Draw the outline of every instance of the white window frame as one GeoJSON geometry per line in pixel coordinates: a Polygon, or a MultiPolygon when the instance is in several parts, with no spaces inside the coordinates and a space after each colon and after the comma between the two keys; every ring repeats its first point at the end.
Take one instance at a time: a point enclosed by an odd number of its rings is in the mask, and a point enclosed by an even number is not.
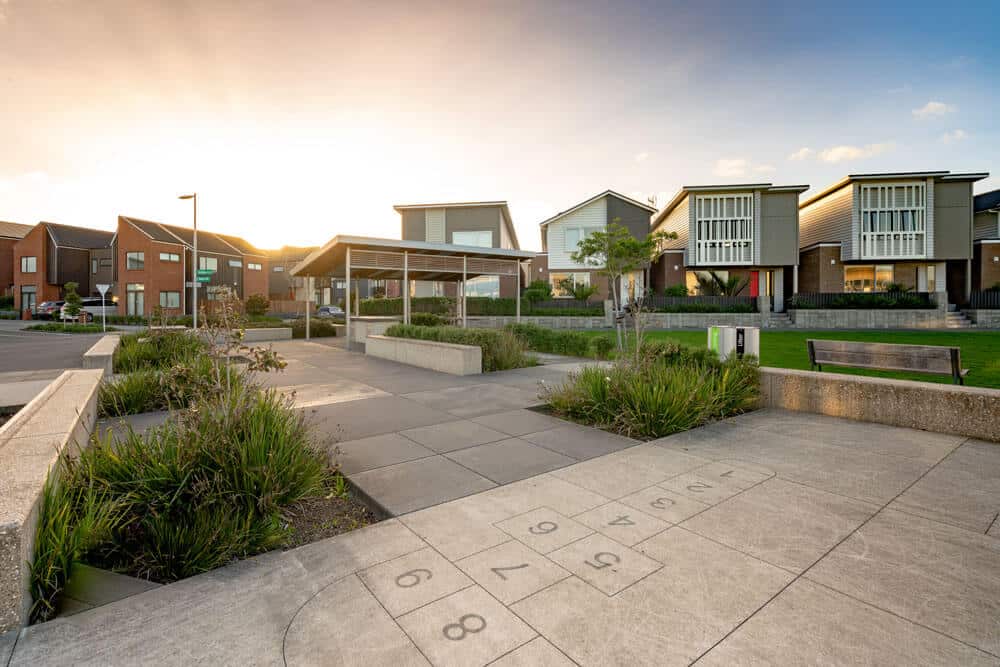
{"type": "Polygon", "coordinates": [[[452,232],[452,244],[457,245],[473,247],[484,247],[488,248],[493,247],[493,232],[490,230],[477,230],[475,231],[456,231],[452,232]]]}
{"type": "Polygon", "coordinates": [[[695,195],[695,266],[730,265],[752,265],[754,256],[754,227],[755,223],[754,192],[739,193],[695,195]],[[728,204],[732,202],[732,212],[728,212],[728,204]]]}
{"type": "Polygon", "coordinates": [[[21,256],[21,273],[37,273],[37,256],[21,256]]]}
{"type": "Polygon", "coordinates": [[[261,271],[262,269],[262,264],[259,263],[249,262],[247,264],[247,269],[250,270],[257,271],[261,271]]]}
{"type": "Polygon", "coordinates": [[[925,181],[904,181],[888,183],[860,184],[858,194],[858,205],[860,225],[860,259],[923,259],[927,257],[927,185],[925,181]]]}
{"type": "Polygon", "coordinates": [[[144,270],[144,251],[126,251],[126,270],[144,270]]]}
{"type": "Polygon", "coordinates": [[[199,270],[209,270],[217,272],[218,270],[218,259],[215,257],[205,257],[203,256],[198,258],[199,262],[199,270]]]}
{"type": "Polygon", "coordinates": [[[160,308],[175,309],[180,308],[180,291],[171,291],[160,291],[159,298],[160,308]],[[175,303],[171,306],[171,296],[175,296],[175,303]]]}
{"type": "Polygon", "coordinates": [[[276,273],[280,273],[284,272],[284,266],[280,265],[276,265],[272,267],[272,272],[276,273]]]}
{"type": "Polygon", "coordinates": [[[179,263],[180,259],[179,253],[163,252],[159,252],[159,260],[164,262],[179,263]]]}

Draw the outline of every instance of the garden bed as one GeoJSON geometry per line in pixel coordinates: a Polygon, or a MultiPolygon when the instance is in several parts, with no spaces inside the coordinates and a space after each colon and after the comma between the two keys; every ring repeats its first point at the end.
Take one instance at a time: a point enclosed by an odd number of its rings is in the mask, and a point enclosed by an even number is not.
{"type": "Polygon", "coordinates": [[[22,330],[59,333],[84,334],[88,334],[101,333],[105,331],[112,332],[118,330],[110,326],[103,328],[101,323],[91,323],[87,324],[73,323],[64,324],[56,322],[49,323],[29,325],[22,330]]]}
{"type": "Polygon", "coordinates": [[[385,333],[386,337],[412,339],[465,346],[476,346],[481,348],[482,352],[481,372],[489,372],[537,365],[536,360],[525,352],[526,343],[508,330],[468,329],[450,326],[425,326],[398,324],[388,328],[385,333]]]}

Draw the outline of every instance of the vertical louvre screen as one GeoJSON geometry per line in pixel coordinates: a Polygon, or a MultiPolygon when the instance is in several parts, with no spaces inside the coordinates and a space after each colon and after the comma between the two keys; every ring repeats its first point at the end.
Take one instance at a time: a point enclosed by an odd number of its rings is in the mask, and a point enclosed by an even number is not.
{"type": "Polygon", "coordinates": [[[697,265],[723,264],[751,264],[753,259],[754,215],[754,199],[752,193],[733,195],[698,195],[695,200],[697,233],[696,245],[697,265]]]}
{"type": "Polygon", "coordinates": [[[861,258],[926,258],[926,184],[921,182],[893,184],[860,185],[861,258]]]}

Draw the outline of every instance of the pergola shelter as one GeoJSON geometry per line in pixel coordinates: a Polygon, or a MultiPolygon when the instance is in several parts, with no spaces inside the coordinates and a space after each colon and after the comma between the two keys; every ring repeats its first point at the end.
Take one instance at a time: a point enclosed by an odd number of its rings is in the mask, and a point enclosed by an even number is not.
{"type": "MultiPolygon", "coordinates": [[[[450,244],[350,236],[337,236],[308,256],[291,271],[292,275],[306,277],[328,277],[345,280],[345,326],[348,345],[351,339],[351,281],[359,279],[386,280],[402,280],[403,322],[410,323],[410,298],[408,285],[410,280],[453,282],[459,283],[461,325],[467,327],[466,280],[480,276],[514,277],[517,285],[516,294],[520,294],[522,263],[534,257],[533,252],[510,249],[463,246],[450,244]]],[[[520,299],[516,299],[516,320],[520,321],[520,299]]]]}

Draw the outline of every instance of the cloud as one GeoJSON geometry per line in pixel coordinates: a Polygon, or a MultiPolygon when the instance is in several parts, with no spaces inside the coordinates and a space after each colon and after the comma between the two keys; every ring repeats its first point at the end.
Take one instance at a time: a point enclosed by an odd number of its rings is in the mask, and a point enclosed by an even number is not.
{"type": "Polygon", "coordinates": [[[803,147],[788,156],[788,160],[799,161],[804,160],[809,157],[814,153],[813,149],[807,147],[803,147]]]}
{"type": "Polygon", "coordinates": [[[755,165],[752,170],[756,173],[771,173],[777,170],[776,168],[770,165],[755,165]]]}
{"type": "Polygon", "coordinates": [[[716,161],[713,173],[718,176],[723,177],[737,177],[745,175],[748,169],[749,165],[747,160],[740,158],[738,159],[730,158],[728,159],[720,159],[716,161]]]}
{"type": "Polygon", "coordinates": [[[921,108],[912,110],[912,113],[915,118],[923,120],[936,118],[958,111],[956,106],[938,101],[930,101],[921,108]]]}
{"type": "Polygon", "coordinates": [[[864,146],[840,145],[827,148],[821,151],[818,156],[821,161],[833,163],[849,160],[865,159],[890,151],[895,147],[893,143],[883,143],[869,144],[864,146]]]}
{"type": "Polygon", "coordinates": [[[634,156],[635,162],[642,162],[646,160],[650,157],[650,153],[646,152],[640,152],[634,156]]]}
{"type": "Polygon", "coordinates": [[[940,138],[941,142],[948,144],[956,143],[965,140],[969,136],[963,129],[956,129],[952,131],[944,133],[940,138]]]}

